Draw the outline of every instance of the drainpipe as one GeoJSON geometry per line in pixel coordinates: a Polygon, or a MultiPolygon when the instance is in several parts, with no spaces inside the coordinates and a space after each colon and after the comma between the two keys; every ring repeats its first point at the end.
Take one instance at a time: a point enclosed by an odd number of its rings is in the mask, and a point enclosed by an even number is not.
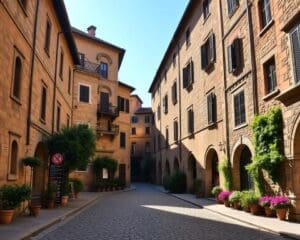
{"type": "Polygon", "coordinates": [[[60,36],[60,34],[64,33],[62,31],[57,33],[56,52],[55,66],[54,81],[53,95],[52,112],[52,130],[51,132],[53,135],[54,131],[54,125],[55,108],[56,104],[55,103],[56,97],[56,93],[57,77],[58,60],[59,38],[60,36]]]}
{"type": "Polygon", "coordinates": [[[230,164],[230,156],[231,158],[230,151],[230,146],[229,127],[229,121],[228,104],[227,91],[226,93],[227,85],[227,74],[225,48],[224,30],[223,23],[224,23],[223,19],[222,4],[222,0],[220,0],[219,3],[219,11],[221,23],[220,25],[221,29],[222,46],[223,74],[224,95],[225,111],[225,123],[224,121],[225,126],[226,144],[226,155],[229,162],[230,164]]]}
{"type": "Polygon", "coordinates": [[[163,184],[163,170],[162,155],[162,148],[160,147],[162,142],[161,141],[161,137],[162,133],[161,135],[162,127],[162,113],[161,98],[161,85],[159,88],[159,101],[160,111],[159,115],[160,113],[160,119],[159,134],[160,142],[159,140],[160,146],[158,146],[160,149],[160,154],[161,170],[161,181],[163,184]]]}
{"type": "Polygon", "coordinates": [[[72,77],[72,85],[71,92],[72,90],[71,94],[72,98],[71,113],[70,126],[74,125],[72,124],[73,122],[73,115],[74,103],[74,99],[73,95],[75,91],[74,82],[74,77],[76,69],[76,67],[75,65],[72,71],[73,72],[72,77]]]}
{"type": "Polygon", "coordinates": [[[179,44],[177,44],[177,48],[178,64],[178,98],[179,116],[178,122],[179,128],[179,157],[180,163],[182,160],[182,125],[181,118],[182,120],[181,105],[181,78],[180,71],[180,49],[179,44]]]}
{"type": "Polygon", "coordinates": [[[26,145],[29,145],[30,143],[30,130],[31,118],[32,100],[32,89],[33,81],[34,65],[35,61],[36,43],[37,25],[38,16],[39,6],[40,0],[37,0],[36,4],[35,17],[34,23],[33,42],[32,52],[31,65],[30,71],[29,86],[29,92],[28,103],[27,122],[26,141],[26,145]]]}
{"type": "Polygon", "coordinates": [[[250,58],[252,70],[252,84],[253,96],[254,114],[258,114],[259,110],[258,104],[257,83],[257,75],[256,68],[255,49],[254,38],[253,29],[252,18],[251,9],[252,3],[251,3],[247,0],[246,3],[247,14],[248,20],[248,29],[250,44],[250,58]]]}

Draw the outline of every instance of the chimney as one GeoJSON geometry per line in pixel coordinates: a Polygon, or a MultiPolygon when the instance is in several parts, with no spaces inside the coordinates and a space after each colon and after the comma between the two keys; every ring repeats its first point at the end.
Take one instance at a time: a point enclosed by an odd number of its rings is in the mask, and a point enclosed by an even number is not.
{"type": "Polygon", "coordinates": [[[96,35],[96,27],[92,25],[88,27],[87,30],[89,35],[93,37],[97,36],[96,35]]]}

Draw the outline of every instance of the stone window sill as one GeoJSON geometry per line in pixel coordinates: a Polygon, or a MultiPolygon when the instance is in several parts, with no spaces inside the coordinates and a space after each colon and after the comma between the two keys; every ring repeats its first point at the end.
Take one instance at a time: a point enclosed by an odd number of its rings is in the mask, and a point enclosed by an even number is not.
{"type": "Polygon", "coordinates": [[[260,31],[259,36],[260,37],[262,37],[267,31],[274,23],[274,20],[273,19],[260,31]]]}
{"type": "Polygon", "coordinates": [[[7,180],[10,181],[16,181],[18,178],[16,174],[8,174],[7,176],[7,180]]]}
{"type": "Polygon", "coordinates": [[[269,93],[261,99],[265,100],[263,101],[267,101],[275,96],[279,93],[280,93],[280,90],[278,89],[277,89],[273,90],[273,91],[269,93]]]}
{"type": "Polygon", "coordinates": [[[233,131],[239,130],[248,126],[248,124],[246,123],[244,123],[240,125],[234,127],[233,131]]]}

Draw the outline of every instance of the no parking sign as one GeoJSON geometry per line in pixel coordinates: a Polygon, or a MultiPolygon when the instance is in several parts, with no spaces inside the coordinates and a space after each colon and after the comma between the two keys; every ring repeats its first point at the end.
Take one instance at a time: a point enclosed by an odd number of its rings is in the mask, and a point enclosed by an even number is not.
{"type": "Polygon", "coordinates": [[[60,153],[56,153],[52,156],[51,160],[52,164],[57,165],[58,165],[62,164],[63,160],[63,155],[60,153]]]}

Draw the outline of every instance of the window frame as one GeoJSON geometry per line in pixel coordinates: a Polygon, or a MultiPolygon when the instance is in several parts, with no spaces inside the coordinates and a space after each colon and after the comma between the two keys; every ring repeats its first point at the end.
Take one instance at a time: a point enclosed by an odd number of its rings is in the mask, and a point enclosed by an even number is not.
{"type": "Polygon", "coordinates": [[[177,91],[177,80],[175,80],[172,85],[172,91],[171,89],[172,95],[172,102],[174,106],[176,104],[178,100],[177,97],[178,99],[177,94],[178,96],[177,91]]]}
{"type": "Polygon", "coordinates": [[[44,49],[47,55],[50,56],[50,50],[51,40],[51,36],[52,24],[49,17],[47,16],[46,24],[46,28],[45,37],[44,49]]]}
{"type": "Polygon", "coordinates": [[[78,86],[79,84],[78,93],[78,101],[81,103],[86,104],[90,104],[92,103],[91,98],[91,85],[90,85],[83,83],[79,83],[78,86]],[[89,100],[88,102],[82,101],[81,100],[81,94],[80,90],[81,86],[89,88],[89,100]]]}
{"type": "Polygon", "coordinates": [[[59,132],[61,128],[61,105],[58,101],[57,103],[56,110],[56,131],[59,132]]]}
{"type": "Polygon", "coordinates": [[[22,81],[23,63],[24,58],[23,57],[18,51],[18,50],[15,49],[14,60],[12,74],[11,94],[11,98],[20,104],[21,103],[21,99],[22,81]],[[19,71],[17,71],[17,61],[19,58],[20,64],[19,71]],[[15,95],[15,91],[19,91],[18,92],[18,96],[15,95]],[[18,84],[17,90],[16,89],[16,81],[18,84]]]}
{"type": "Polygon", "coordinates": [[[298,38],[298,43],[299,53],[300,51],[300,22],[299,24],[292,28],[290,32],[289,33],[291,47],[292,55],[292,60],[294,76],[294,84],[296,85],[300,84],[300,56],[299,59],[299,66],[297,66],[295,54],[295,47],[293,43],[292,34],[295,32],[297,32],[298,38]],[[299,67],[299,73],[297,70],[299,67]]]}
{"type": "Polygon", "coordinates": [[[59,65],[60,63],[59,70],[59,75],[61,79],[62,82],[63,80],[63,72],[64,58],[64,53],[63,49],[61,49],[60,56],[60,61],[59,65]]]}
{"type": "Polygon", "coordinates": [[[233,115],[234,123],[234,127],[237,128],[241,126],[242,126],[247,123],[246,108],[246,102],[245,91],[246,90],[242,89],[241,90],[234,94],[233,95],[233,111],[234,117],[233,115]],[[241,95],[242,93],[243,95],[243,101],[244,99],[243,109],[242,109],[244,113],[243,112],[244,117],[244,121],[242,121],[242,114],[240,103],[240,97],[239,100],[238,113],[241,115],[239,116],[240,120],[241,121],[237,122],[236,109],[236,105],[235,98],[241,95]]]}
{"type": "Polygon", "coordinates": [[[217,113],[216,100],[216,96],[214,92],[210,92],[207,96],[207,109],[208,121],[208,125],[212,125],[216,123],[217,121],[217,113]]]}
{"type": "Polygon", "coordinates": [[[105,79],[108,79],[108,74],[109,68],[108,63],[104,62],[100,62],[99,66],[99,70],[98,71],[100,72],[98,72],[101,77],[105,79]],[[105,66],[105,69],[101,68],[104,66],[105,66]]]}
{"type": "Polygon", "coordinates": [[[194,82],[194,63],[192,59],[189,59],[189,60],[186,64],[182,71],[182,74],[183,88],[187,90],[190,90],[194,82]]]}
{"type": "Polygon", "coordinates": [[[230,17],[234,14],[236,10],[239,6],[239,0],[227,0],[227,11],[228,17],[230,17]]]}
{"type": "Polygon", "coordinates": [[[204,43],[201,45],[200,49],[201,65],[201,69],[205,71],[207,71],[216,61],[216,44],[215,35],[212,31],[208,36],[204,43]]]}
{"type": "Polygon", "coordinates": [[[42,83],[41,92],[41,99],[40,116],[40,121],[44,123],[46,122],[47,106],[47,88],[48,88],[46,84],[42,83]],[[44,89],[45,91],[45,101],[44,98],[44,89]]]}
{"type": "Polygon", "coordinates": [[[188,48],[191,44],[191,38],[190,40],[191,36],[191,32],[189,27],[188,27],[185,33],[185,40],[186,48],[188,48]]]}
{"type": "Polygon", "coordinates": [[[243,49],[242,48],[242,39],[241,39],[237,37],[232,42],[227,48],[227,54],[228,68],[228,72],[234,74],[241,68],[242,54],[243,49]]]}
{"type": "Polygon", "coordinates": [[[271,4],[270,0],[259,0],[258,5],[259,11],[260,25],[260,29],[262,30],[266,28],[272,21],[273,19],[272,17],[271,4]],[[267,19],[267,17],[269,14],[269,19],[267,19]],[[266,8],[268,12],[266,14],[266,8]],[[265,3],[268,1],[268,4],[265,3]]]}
{"type": "Polygon", "coordinates": [[[124,132],[120,132],[120,148],[126,148],[126,133],[124,132]],[[122,142],[123,139],[124,142],[122,142]]]}
{"type": "Polygon", "coordinates": [[[136,135],[136,127],[132,127],[131,130],[131,135],[136,135]]]}
{"type": "Polygon", "coordinates": [[[266,61],[263,65],[264,82],[265,88],[265,94],[267,95],[275,91],[276,91],[277,87],[277,83],[276,68],[275,56],[272,56],[271,58],[266,61]],[[270,69],[269,68],[272,64],[274,67],[273,72],[269,72],[270,69]],[[271,88],[270,86],[271,84],[271,88]]]}
{"type": "Polygon", "coordinates": [[[187,121],[188,119],[187,123],[188,125],[187,127],[187,131],[189,135],[193,135],[195,130],[195,122],[193,106],[192,106],[188,108],[187,111],[187,121]]]}
{"type": "Polygon", "coordinates": [[[210,3],[210,0],[203,0],[202,6],[203,12],[204,21],[209,17],[210,13],[210,5],[209,7],[210,3]]]}

